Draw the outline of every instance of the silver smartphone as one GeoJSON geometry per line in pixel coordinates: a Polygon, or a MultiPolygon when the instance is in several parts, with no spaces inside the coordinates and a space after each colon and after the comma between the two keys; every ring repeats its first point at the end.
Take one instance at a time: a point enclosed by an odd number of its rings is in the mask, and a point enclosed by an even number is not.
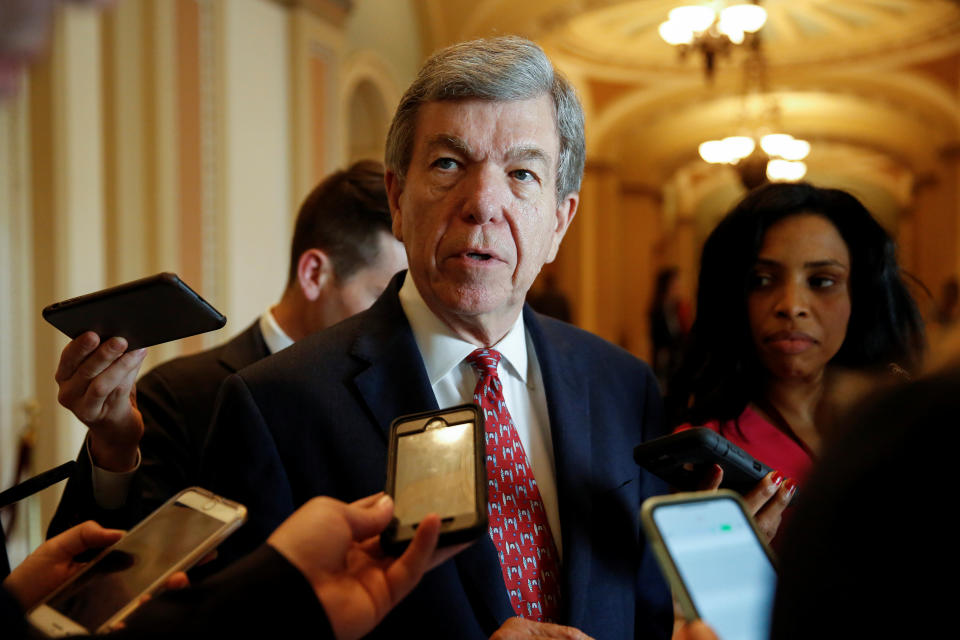
{"type": "Polygon", "coordinates": [[[28,618],[35,627],[48,636],[58,636],[107,632],[133,611],[143,600],[143,596],[158,590],[173,572],[187,569],[201,559],[246,520],[246,507],[195,486],[180,492],[127,533],[121,540],[101,553],[77,574],[29,612],[28,618]]]}
{"type": "Polygon", "coordinates": [[[777,579],[774,554],[760,536],[739,495],[729,490],[712,492],[681,493],[647,499],[641,508],[641,521],[658,562],[687,620],[701,619],[712,627],[721,640],[768,640],[777,579]]]}

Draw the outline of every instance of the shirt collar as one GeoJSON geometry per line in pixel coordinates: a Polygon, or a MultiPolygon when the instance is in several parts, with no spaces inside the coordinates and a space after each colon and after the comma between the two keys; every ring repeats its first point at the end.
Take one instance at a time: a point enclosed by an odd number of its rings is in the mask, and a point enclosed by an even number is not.
{"type": "MultiPolygon", "coordinates": [[[[461,338],[430,310],[417,289],[411,276],[407,273],[399,294],[400,303],[409,322],[422,357],[431,385],[435,384],[461,363],[477,346],[461,338]]],[[[526,384],[528,362],[523,316],[521,312],[510,330],[493,348],[500,352],[515,376],[526,384]]]]}
{"type": "Polygon", "coordinates": [[[273,314],[271,309],[269,309],[261,315],[259,322],[259,328],[262,334],[267,347],[271,354],[276,353],[295,343],[283,330],[277,322],[273,314]]]}

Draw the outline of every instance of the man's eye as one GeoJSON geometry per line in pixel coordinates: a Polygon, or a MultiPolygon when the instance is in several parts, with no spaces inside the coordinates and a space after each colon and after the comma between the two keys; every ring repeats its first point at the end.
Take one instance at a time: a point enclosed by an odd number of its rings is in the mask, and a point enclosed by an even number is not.
{"type": "Polygon", "coordinates": [[[457,164],[455,160],[451,158],[447,157],[442,157],[435,160],[431,165],[442,170],[451,170],[456,168],[457,164]]]}
{"type": "Polygon", "coordinates": [[[536,175],[532,172],[528,170],[523,169],[512,170],[511,174],[514,178],[520,181],[525,182],[532,181],[536,180],[536,175]]]}

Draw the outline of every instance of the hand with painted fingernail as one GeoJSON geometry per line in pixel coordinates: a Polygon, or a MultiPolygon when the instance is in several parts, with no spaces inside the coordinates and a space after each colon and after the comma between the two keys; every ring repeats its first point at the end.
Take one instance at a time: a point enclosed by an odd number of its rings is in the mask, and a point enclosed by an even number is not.
{"type": "Polygon", "coordinates": [[[768,541],[772,540],[776,534],[781,523],[783,512],[796,491],[796,482],[790,478],[786,478],[778,471],[771,471],[749,492],[743,497],[749,512],[753,515],[758,528],[768,541]]]}

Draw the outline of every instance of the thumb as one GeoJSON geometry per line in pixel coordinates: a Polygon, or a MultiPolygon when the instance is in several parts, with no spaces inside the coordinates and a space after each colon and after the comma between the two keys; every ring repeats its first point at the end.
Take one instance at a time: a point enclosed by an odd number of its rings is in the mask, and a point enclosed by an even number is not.
{"type": "Polygon", "coordinates": [[[66,554],[70,556],[75,556],[89,549],[108,546],[118,541],[124,534],[122,530],[106,529],[93,521],[87,521],[60,534],[51,540],[66,554]]]}
{"type": "Polygon", "coordinates": [[[685,623],[675,636],[675,640],[718,640],[717,636],[710,627],[700,620],[685,623]]]}
{"type": "Polygon", "coordinates": [[[343,513],[346,520],[350,527],[354,540],[363,540],[378,534],[384,530],[389,523],[393,514],[394,504],[390,496],[384,494],[372,504],[363,505],[353,504],[345,505],[343,513]]]}

